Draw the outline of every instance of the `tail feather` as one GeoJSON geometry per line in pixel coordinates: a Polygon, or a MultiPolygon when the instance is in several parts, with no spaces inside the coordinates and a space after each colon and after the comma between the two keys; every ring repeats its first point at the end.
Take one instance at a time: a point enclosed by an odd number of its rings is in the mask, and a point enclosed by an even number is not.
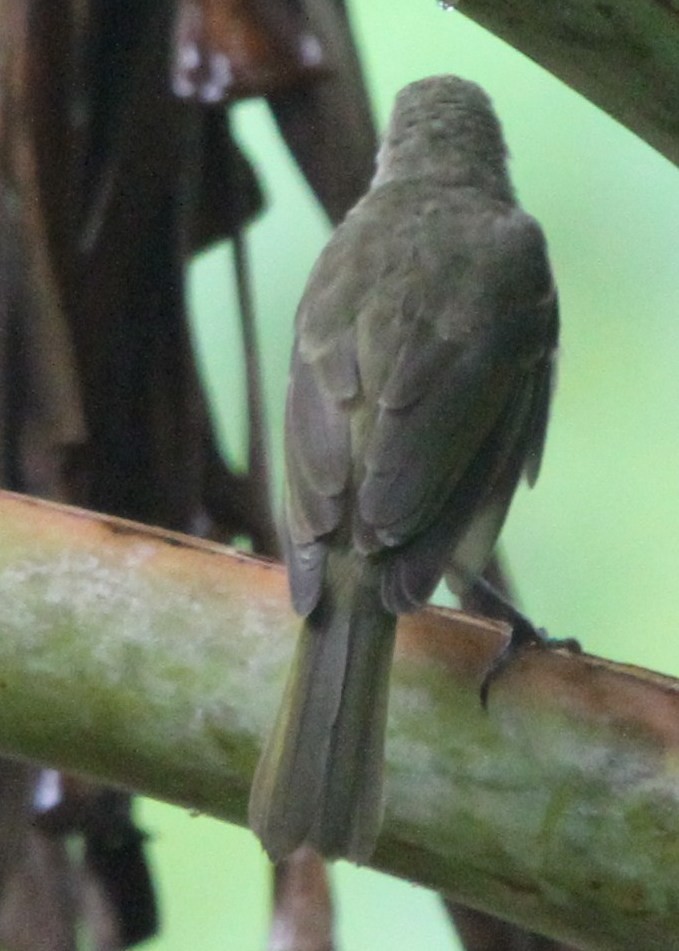
{"type": "Polygon", "coordinates": [[[383,767],[390,673],[396,623],[395,617],[381,609],[379,617],[357,617],[351,627],[349,648],[342,697],[333,734],[325,781],[324,794],[310,839],[320,853],[330,856],[345,856],[358,861],[367,859],[372,853],[383,816],[383,767]]]}
{"type": "Polygon", "coordinates": [[[396,623],[395,617],[384,609],[372,568],[362,572],[354,565],[335,561],[319,605],[304,622],[277,722],[263,753],[254,778],[250,802],[250,823],[273,860],[279,860],[306,841],[327,857],[345,857],[364,862],[372,853],[382,817],[382,780],[389,679],[396,623]]]}

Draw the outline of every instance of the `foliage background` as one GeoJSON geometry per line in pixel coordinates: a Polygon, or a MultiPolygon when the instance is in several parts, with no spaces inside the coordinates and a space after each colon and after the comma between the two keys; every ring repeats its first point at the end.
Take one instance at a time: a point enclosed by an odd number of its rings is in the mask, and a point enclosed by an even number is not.
{"type": "MultiPolygon", "coordinates": [[[[444,11],[431,0],[353,0],[351,10],[379,123],[382,127],[396,91],[408,81],[437,72],[455,72],[481,83],[495,100],[513,156],[512,173],[523,204],[546,229],[560,291],[563,326],[559,384],[545,462],[538,488],[520,491],[503,537],[526,609],[555,636],[578,636],[589,651],[679,675],[675,581],[679,574],[679,435],[676,408],[679,403],[679,281],[676,252],[679,235],[679,174],[676,168],[547,73],[455,11],[444,11]]],[[[157,803],[143,802],[140,817],[152,836],[164,926],[161,937],[147,946],[153,951],[182,951],[191,945],[205,951],[261,951],[267,930],[269,881],[265,862],[253,837],[245,831],[157,803]]],[[[266,188],[270,207],[249,232],[276,476],[280,485],[282,415],[293,316],[307,273],[330,229],[292,164],[262,103],[252,102],[237,106],[237,131],[266,188]]],[[[339,942],[343,951],[450,951],[458,947],[438,900],[424,890],[340,863],[333,871],[339,919],[339,942]]],[[[220,415],[225,447],[233,459],[245,457],[238,437],[245,432],[240,351],[229,248],[221,247],[204,256],[193,268],[192,288],[197,338],[215,411],[220,415]]]]}

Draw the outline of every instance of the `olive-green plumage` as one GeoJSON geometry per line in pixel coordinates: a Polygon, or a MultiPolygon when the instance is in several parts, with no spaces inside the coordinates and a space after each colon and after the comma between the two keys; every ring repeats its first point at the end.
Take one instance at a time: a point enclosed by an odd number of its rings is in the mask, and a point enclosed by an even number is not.
{"type": "Polygon", "coordinates": [[[518,207],[507,175],[504,140],[489,100],[478,86],[449,75],[414,82],[398,95],[370,190],[335,231],[313,270],[298,311],[286,416],[286,546],[293,605],[306,618],[279,718],[258,767],[251,796],[249,821],[273,859],[280,859],[305,841],[326,855],[366,860],[374,848],[382,813],[382,767],[389,673],[397,615],[420,607],[444,574],[459,591],[480,572],[491,553],[522,471],[532,483],[537,476],[546,427],[558,323],[556,296],[540,226],[518,207]]]}

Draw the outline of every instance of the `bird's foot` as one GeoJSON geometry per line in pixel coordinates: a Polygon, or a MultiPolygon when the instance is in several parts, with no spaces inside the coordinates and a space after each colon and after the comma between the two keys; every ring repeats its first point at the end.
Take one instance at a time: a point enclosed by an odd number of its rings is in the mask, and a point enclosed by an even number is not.
{"type": "Polygon", "coordinates": [[[509,641],[489,666],[483,678],[480,690],[480,698],[483,709],[487,708],[490,686],[518,655],[529,649],[550,650],[566,650],[572,653],[580,653],[582,649],[578,641],[573,638],[557,639],[548,637],[546,631],[542,628],[537,628],[523,615],[516,610],[512,622],[512,631],[509,641]]]}

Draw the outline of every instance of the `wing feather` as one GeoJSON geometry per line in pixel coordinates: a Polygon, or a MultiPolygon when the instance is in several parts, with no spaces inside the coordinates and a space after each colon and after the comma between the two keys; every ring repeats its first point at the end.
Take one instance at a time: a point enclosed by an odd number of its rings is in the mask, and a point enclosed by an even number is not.
{"type": "Polygon", "coordinates": [[[395,546],[385,563],[383,598],[392,611],[412,610],[430,596],[447,561],[454,556],[460,570],[458,589],[483,569],[502,527],[522,470],[533,484],[543,450],[552,384],[552,358],[558,330],[558,311],[542,235],[534,221],[521,213],[512,215],[499,250],[500,257],[486,256],[494,271],[486,275],[466,269],[483,293],[478,301],[464,287],[460,296],[448,295],[448,307],[466,303],[468,313],[427,311],[428,328],[435,327],[440,337],[423,347],[423,330],[411,337],[418,350],[410,352],[408,341],[385,389],[360,496],[362,518],[370,525],[377,525],[376,537],[382,544],[395,546]],[[476,328],[465,348],[464,335],[473,324],[476,328]]]}
{"type": "Polygon", "coordinates": [[[389,610],[409,610],[428,597],[455,545],[464,563],[475,571],[490,554],[522,469],[532,481],[537,475],[545,435],[558,316],[542,232],[534,221],[517,208],[493,202],[478,208],[468,222],[459,213],[465,202],[455,195],[455,214],[438,199],[430,203],[427,221],[420,195],[416,212],[409,216],[400,199],[370,195],[336,232],[314,269],[298,312],[298,334],[288,397],[286,453],[288,484],[288,526],[299,605],[313,605],[324,558],[321,548],[340,528],[345,539],[352,530],[357,549],[384,560],[383,597],[389,610]],[[464,221],[459,231],[450,224],[464,221]]]}
{"type": "Polygon", "coordinates": [[[428,599],[439,580],[446,565],[453,561],[462,569],[461,577],[475,576],[483,567],[495,543],[521,472],[525,449],[525,421],[531,411],[532,381],[527,376],[516,389],[512,399],[508,401],[500,418],[484,440],[464,474],[444,501],[438,517],[429,526],[393,552],[387,559],[383,581],[383,597],[388,607],[399,612],[412,610],[428,599]]]}

